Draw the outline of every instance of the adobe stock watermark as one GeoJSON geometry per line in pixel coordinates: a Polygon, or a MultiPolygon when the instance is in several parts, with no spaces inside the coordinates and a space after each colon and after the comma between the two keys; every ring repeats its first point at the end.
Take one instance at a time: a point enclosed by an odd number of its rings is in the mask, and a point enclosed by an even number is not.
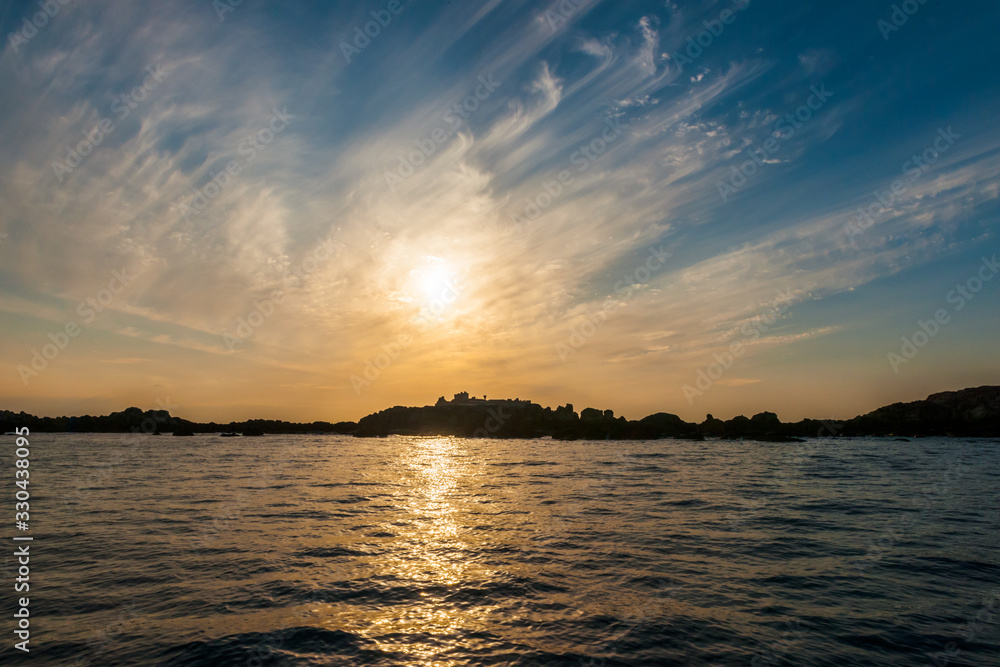
{"type": "Polygon", "coordinates": [[[114,270],[106,288],[99,290],[94,296],[86,298],[77,305],[76,312],[84,320],[82,325],[74,320],[68,321],[62,329],[54,333],[48,333],[48,337],[51,342],[43,345],[40,352],[37,348],[32,348],[30,360],[27,365],[21,364],[16,367],[24,386],[28,386],[30,378],[39,376],[69,345],[71,341],[82,333],[84,326],[91,324],[95,321],[99,313],[103,312],[125,288],[141,275],[143,271],[130,275],[126,267],[120,271],[114,270]]]}
{"type": "Polygon", "coordinates": [[[399,165],[393,170],[385,170],[384,177],[387,185],[391,191],[395,191],[395,187],[414,174],[419,167],[425,164],[427,160],[437,152],[439,147],[452,138],[465,121],[467,121],[503,82],[494,80],[493,74],[478,77],[479,84],[471,94],[448,108],[441,117],[444,122],[450,124],[450,128],[435,127],[426,138],[413,140],[417,148],[406,155],[399,154],[399,165]]]}
{"type": "MultiPolygon", "coordinates": [[[[83,502],[92,494],[94,489],[106,487],[109,481],[114,478],[115,471],[126,459],[126,447],[131,454],[132,448],[145,441],[144,437],[158,432],[160,424],[164,423],[165,417],[159,413],[154,417],[145,417],[139,426],[131,426],[131,432],[123,434],[119,443],[120,447],[113,450],[106,460],[98,462],[88,473],[80,472],[74,477],[75,487],[74,492],[63,495],[63,503],[68,511],[72,506],[83,502]]],[[[167,413],[181,406],[170,402],[170,396],[163,399],[158,398],[155,402],[159,410],[167,413]]]]}
{"type": "Polygon", "coordinates": [[[214,173],[210,173],[210,181],[201,188],[195,189],[189,201],[181,204],[181,213],[185,220],[196,217],[206,210],[214,200],[218,198],[231,183],[233,178],[239,175],[245,167],[254,162],[260,153],[263,153],[279,134],[285,130],[293,116],[287,113],[287,106],[280,110],[274,108],[266,126],[244,138],[237,146],[237,154],[244,157],[242,164],[235,159],[228,161],[224,168],[214,173]]]}
{"type": "Polygon", "coordinates": [[[362,376],[356,374],[350,375],[350,381],[356,395],[360,396],[363,389],[369,386],[380,377],[382,373],[386,370],[398,359],[401,354],[413,341],[407,333],[398,335],[397,340],[380,345],[380,352],[373,357],[365,360],[362,376]]]}
{"type": "Polygon", "coordinates": [[[557,31],[559,27],[566,24],[569,18],[577,11],[584,0],[562,0],[555,10],[545,10],[544,17],[553,32],[557,31]]]}
{"type": "Polygon", "coordinates": [[[224,22],[226,14],[235,11],[235,8],[242,4],[243,0],[213,0],[213,7],[216,12],[220,22],[224,22]]]}
{"type": "MultiPolygon", "coordinates": [[[[373,357],[366,359],[361,375],[352,374],[349,379],[356,395],[360,396],[363,389],[370,386],[374,382],[399,358],[402,353],[414,341],[408,334],[404,333],[398,336],[396,340],[380,345],[380,352],[373,357]]],[[[441,321],[441,317],[450,306],[456,302],[461,293],[460,287],[450,280],[445,280],[437,297],[432,299],[427,307],[421,309],[416,319],[417,324],[429,326],[441,321]]]]}
{"type": "Polygon", "coordinates": [[[763,667],[783,664],[787,659],[787,655],[795,645],[804,640],[805,637],[799,619],[794,619],[785,623],[786,631],[782,633],[780,638],[763,647],[751,660],[751,667],[763,667]]]}
{"type": "Polygon", "coordinates": [[[716,184],[722,201],[726,202],[729,196],[738,192],[759,169],[773,162],[771,156],[779,151],[783,142],[793,137],[796,131],[801,128],[813,118],[814,113],[819,112],[834,93],[826,90],[824,83],[810,88],[811,93],[804,104],[800,106],[793,112],[786,115],[777,121],[770,136],[756,147],[747,149],[746,153],[750,158],[737,167],[730,167],[731,173],[727,183],[725,179],[720,179],[716,184]]]}
{"type": "MultiPolygon", "coordinates": [[[[67,154],[63,161],[54,160],[51,165],[58,180],[61,184],[65,176],[81,165],[84,161],[117,127],[111,117],[104,117],[89,131],[83,131],[85,138],[74,146],[66,145],[67,154]]],[[[148,73],[141,83],[130,90],[115,97],[111,105],[111,111],[116,115],[118,122],[122,121],[147,98],[152,91],[157,89],[167,75],[158,65],[145,68],[148,73]]]]}
{"type": "MultiPolygon", "coordinates": [[[[857,216],[844,226],[849,241],[854,242],[854,238],[862,234],[875,224],[878,217],[890,211],[897,199],[907,192],[908,184],[899,178],[892,182],[888,191],[874,193],[876,201],[867,206],[862,206],[857,209],[857,216]]],[[[901,166],[902,174],[909,176],[910,185],[919,180],[943,154],[951,148],[961,136],[953,132],[950,125],[947,129],[938,128],[936,137],[930,146],[919,154],[915,154],[901,166]]]]}
{"type": "MultiPolygon", "coordinates": [[[[933,317],[925,321],[918,320],[916,330],[909,336],[902,337],[902,343],[898,352],[889,352],[886,357],[894,373],[898,374],[900,366],[907,364],[940,332],[941,328],[951,322],[951,315],[947,309],[942,308],[935,311],[933,317]]],[[[954,305],[954,312],[959,312],[984,288],[985,284],[1000,272],[1000,265],[995,254],[990,258],[983,257],[977,271],[963,283],[959,283],[946,296],[946,302],[954,305]]]]}
{"type": "Polygon", "coordinates": [[[118,619],[89,633],[87,641],[87,649],[83,654],[79,655],[69,664],[75,667],[85,667],[92,664],[103,656],[117,639],[132,626],[138,623],[140,617],[136,600],[132,600],[129,604],[125,604],[118,615],[118,619]]]}
{"type": "Polygon", "coordinates": [[[654,274],[666,264],[666,260],[673,254],[663,251],[663,245],[658,248],[649,248],[649,255],[644,262],[620,280],[614,286],[615,296],[608,296],[602,308],[594,314],[588,313],[587,320],[578,326],[574,325],[570,329],[570,335],[565,342],[556,343],[555,349],[559,358],[563,363],[586,344],[587,340],[594,336],[612,314],[625,306],[635,293],[637,285],[642,285],[648,282],[654,274]]]}
{"type": "Polygon", "coordinates": [[[439,320],[446,311],[448,307],[455,303],[461,294],[461,290],[457,284],[451,280],[444,280],[439,293],[437,297],[431,299],[428,305],[420,310],[416,319],[417,323],[422,324],[430,324],[439,320]]]}
{"type": "Polygon", "coordinates": [[[756,316],[749,322],[744,323],[740,328],[740,335],[723,354],[713,353],[715,362],[704,368],[698,369],[694,385],[686,384],[681,388],[689,405],[693,405],[696,397],[701,397],[725,374],[746,351],[747,343],[756,340],[774,324],[781,312],[791,306],[793,302],[790,292],[779,292],[773,306],[762,314],[756,316]]]}
{"type": "MultiPolygon", "coordinates": [[[[982,606],[975,615],[968,618],[961,628],[963,641],[967,643],[973,642],[987,629],[985,624],[992,624],[996,622],[995,615],[1000,609],[998,605],[1000,601],[1000,589],[994,589],[989,596],[982,600],[982,606]]],[[[960,656],[962,652],[957,641],[949,641],[943,647],[942,651],[927,654],[936,667],[945,667],[960,656]]]]}
{"type": "Polygon", "coordinates": [[[890,14],[888,20],[884,19],[879,19],[876,24],[886,42],[888,42],[892,33],[899,31],[904,24],[908,23],[910,17],[917,13],[921,7],[927,3],[927,0],[905,0],[901,3],[892,5],[890,14]]]}
{"type": "MultiPolygon", "coordinates": [[[[225,332],[221,335],[228,350],[232,353],[239,344],[245,342],[269,319],[273,316],[285,296],[283,290],[278,289],[271,292],[268,298],[255,300],[251,311],[244,317],[238,317],[234,333],[225,332]]],[[[292,266],[281,276],[283,284],[298,279],[301,286],[325,262],[336,256],[344,245],[331,240],[326,240],[315,247],[312,253],[299,263],[292,266]]]]}
{"type": "Polygon", "coordinates": [[[16,32],[8,33],[8,42],[14,53],[19,53],[21,46],[26,44],[37,35],[39,30],[44,27],[59,13],[61,8],[73,0],[39,0],[37,3],[41,10],[31,15],[22,17],[22,25],[16,32]]]}
{"type": "MultiPolygon", "coordinates": [[[[660,577],[651,596],[647,594],[619,601],[610,598],[602,606],[606,615],[613,616],[617,619],[618,629],[598,648],[604,655],[593,656],[584,664],[588,667],[608,667],[612,664],[623,664],[614,657],[623,655],[623,645],[628,645],[641,630],[644,625],[662,622],[665,617],[671,616],[671,599],[685,588],[684,582],[669,575],[660,577]]],[[[609,554],[599,552],[597,546],[591,546],[586,549],[603,560],[607,558],[609,554]]]]}
{"type": "MultiPolygon", "coordinates": [[[[275,450],[269,461],[253,468],[253,477],[245,483],[240,491],[228,497],[226,503],[213,508],[211,521],[199,521],[199,534],[190,536],[190,540],[194,548],[211,548],[226,533],[233,527],[235,521],[239,520],[252,507],[255,500],[264,501],[263,495],[271,490],[276,480],[282,475],[292,463],[296,450],[301,448],[301,444],[291,440],[286,440],[284,445],[275,445],[282,448],[275,450]]],[[[185,579],[181,575],[174,573],[178,578],[185,579]]]]}
{"type": "MultiPolygon", "coordinates": [[[[683,72],[685,65],[691,65],[709,48],[714,44],[715,40],[723,34],[726,26],[734,23],[738,15],[732,10],[724,9],[719,14],[717,19],[702,21],[706,29],[687,39],[688,45],[684,50],[669,54],[671,62],[676,63],[679,72],[683,72]]],[[[739,0],[735,6],[735,12],[740,12],[746,10],[751,5],[751,0],[739,0]]]]}
{"type": "Polygon", "coordinates": [[[488,417],[484,422],[483,427],[479,427],[473,432],[472,437],[488,439],[502,427],[512,415],[504,413],[504,405],[496,405],[496,409],[490,406],[487,410],[488,417]]]}
{"type": "Polygon", "coordinates": [[[373,10],[370,13],[374,20],[366,22],[362,31],[362,26],[355,26],[354,32],[353,46],[345,41],[341,41],[339,46],[348,65],[355,56],[360,55],[361,51],[371,44],[371,40],[380,35],[382,30],[391,23],[393,16],[400,14],[403,10],[412,0],[406,0],[405,4],[400,0],[389,0],[385,9],[373,10]]]}
{"type": "MultiPolygon", "coordinates": [[[[895,545],[913,529],[916,520],[921,514],[905,513],[898,519],[889,523],[880,533],[878,537],[869,540],[869,546],[864,556],[854,561],[853,567],[860,574],[864,574],[870,567],[883,559],[895,545]]],[[[913,508],[923,512],[934,510],[946,496],[951,495],[962,478],[971,469],[962,460],[953,458],[948,461],[946,470],[938,481],[919,490],[922,495],[909,499],[913,508]]]]}
{"type": "MultiPolygon", "coordinates": [[[[511,216],[514,232],[521,232],[528,223],[536,220],[559,198],[566,188],[573,184],[575,178],[571,170],[563,169],[554,179],[542,182],[543,191],[533,197],[525,197],[525,206],[522,211],[511,216]]],[[[576,167],[578,173],[585,173],[596,160],[606,153],[610,146],[618,140],[629,126],[621,121],[620,117],[616,116],[605,120],[605,126],[599,134],[571,154],[569,162],[576,167]]]]}

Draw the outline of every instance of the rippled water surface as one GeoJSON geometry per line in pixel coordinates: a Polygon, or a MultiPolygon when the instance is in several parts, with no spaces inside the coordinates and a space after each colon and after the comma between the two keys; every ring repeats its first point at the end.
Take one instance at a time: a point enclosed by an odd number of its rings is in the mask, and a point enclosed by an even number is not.
{"type": "MultiPolygon", "coordinates": [[[[818,440],[796,445],[708,441],[594,442],[273,436],[258,438],[58,435],[32,435],[32,654],[24,664],[183,665],[1000,665],[1000,443],[989,440],[818,440]]],[[[0,659],[13,657],[9,638],[0,659]]]]}

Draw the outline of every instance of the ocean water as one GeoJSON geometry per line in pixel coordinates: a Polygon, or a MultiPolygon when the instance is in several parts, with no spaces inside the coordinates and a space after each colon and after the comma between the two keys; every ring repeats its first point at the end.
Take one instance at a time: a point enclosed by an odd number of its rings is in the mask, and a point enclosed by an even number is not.
{"type": "MultiPolygon", "coordinates": [[[[795,444],[711,441],[574,442],[400,437],[278,436],[248,438],[40,434],[31,436],[31,655],[14,652],[10,616],[0,663],[47,665],[1000,665],[1000,442],[990,440],[819,440],[795,444]]],[[[14,577],[10,546],[3,560],[5,588],[14,577]]],[[[4,460],[12,470],[13,447],[4,447],[4,460]]]]}

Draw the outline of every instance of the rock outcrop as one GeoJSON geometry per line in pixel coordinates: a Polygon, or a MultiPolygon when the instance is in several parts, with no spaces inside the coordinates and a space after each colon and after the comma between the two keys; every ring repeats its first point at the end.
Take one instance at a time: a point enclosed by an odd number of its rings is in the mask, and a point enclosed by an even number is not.
{"type": "Polygon", "coordinates": [[[553,409],[520,399],[489,400],[472,397],[463,392],[450,401],[440,398],[434,406],[414,407],[397,406],[364,417],[358,422],[316,422],[304,424],[267,420],[252,420],[225,424],[192,422],[171,416],[167,411],[133,408],[101,417],[78,417],[40,418],[24,413],[0,412],[0,426],[6,432],[26,426],[33,432],[134,432],[179,434],[238,432],[248,435],[307,433],[353,434],[359,437],[382,437],[395,434],[484,438],[521,438],[588,439],[592,440],[740,438],[770,442],[786,442],[808,437],[871,436],[916,437],[925,436],[1000,437],[1000,386],[987,386],[937,394],[920,401],[893,404],[847,421],[808,419],[793,423],[782,423],[774,412],[762,412],[750,418],[740,415],[724,422],[710,415],[700,424],[686,422],[676,415],[660,412],[632,422],[610,411],[587,407],[578,415],[570,404],[553,409]]]}

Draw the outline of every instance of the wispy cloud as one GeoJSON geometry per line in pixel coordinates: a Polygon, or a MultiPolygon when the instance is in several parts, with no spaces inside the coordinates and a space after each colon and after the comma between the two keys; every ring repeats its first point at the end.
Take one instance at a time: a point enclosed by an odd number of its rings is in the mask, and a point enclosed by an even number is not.
{"type": "MultiPolygon", "coordinates": [[[[541,6],[526,2],[414,4],[349,64],[336,47],[367,9],[313,6],[270,14],[245,3],[222,24],[204,2],[147,7],[116,0],[98,5],[75,5],[23,49],[0,54],[0,128],[6,141],[0,164],[0,308],[12,318],[1,351],[13,368],[48,331],[76,317],[75,304],[106,289],[112,270],[145,266],[143,277],[117,296],[65,360],[40,381],[39,396],[64,372],[91,357],[140,385],[161,359],[170,359],[180,378],[201,369],[225,375],[244,365],[260,377],[280,375],[291,393],[312,387],[341,401],[344,418],[429,385],[428,368],[441,384],[475,376],[491,386],[576,387],[619,375],[650,387],[673,386],[785,292],[792,297],[768,332],[749,346],[748,361],[799,372],[775,352],[850,336],[867,320],[823,321],[814,305],[847,293],[873,294],[880,281],[995,241],[1000,174],[1000,140],[989,112],[997,90],[971,97],[948,121],[966,137],[901,195],[870,230],[851,241],[843,230],[858,207],[890,184],[911,152],[925,149],[941,113],[892,98],[895,88],[864,70],[868,45],[829,32],[822,48],[766,40],[798,18],[769,19],[757,7],[746,9],[683,74],[667,57],[697,35],[720,8],[671,5],[642,12],[611,2],[583,2],[553,31],[541,6]],[[812,86],[826,83],[835,94],[730,201],[720,201],[716,184],[789,113],[804,103],[812,86]],[[616,288],[648,248],[664,245],[673,251],[668,265],[647,280],[567,365],[552,350],[579,318],[622,295],[616,288]],[[380,345],[405,332],[415,341],[366,398],[358,402],[345,379],[380,345]],[[419,318],[432,300],[415,277],[439,270],[461,285],[460,297],[433,323],[419,318]],[[233,353],[222,341],[260,302],[282,296],[278,309],[233,353]],[[52,168],[107,117],[116,128],[63,179],[52,168]],[[149,66],[163,68],[163,81],[121,119],[113,102],[142,82],[149,66]],[[191,216],[185,205],[234,160],[241,166],[201,213],[191,216]],[[293,116],[286,129],[250,151],[276,108],[293,116]],[[321,242],[341,249],[301,279],[295,272],[321,242]],[[413,173],[390,187],[385,174],[411,163],[413,173]],[[512,232],[532,202],[542,214],[512,232]],[[483,76],[499,83],[486,95],[479,86],[483,76]],[[110,339],[128,349],[104,353],[110,339]]],[[[680,397],[645,389],[633,407],[680,397]]],[[[752,380],[728,379],[723,386],[768,382],[755,366],[752,380]]],[[[8,397],[21,390],[14,374],[0,383],[8,397]]],[[[801,9],[820,30],[824,8],[801,9]]],[[[958,54],[936,65],[938,75],[967,57],[958,54]]]]}

